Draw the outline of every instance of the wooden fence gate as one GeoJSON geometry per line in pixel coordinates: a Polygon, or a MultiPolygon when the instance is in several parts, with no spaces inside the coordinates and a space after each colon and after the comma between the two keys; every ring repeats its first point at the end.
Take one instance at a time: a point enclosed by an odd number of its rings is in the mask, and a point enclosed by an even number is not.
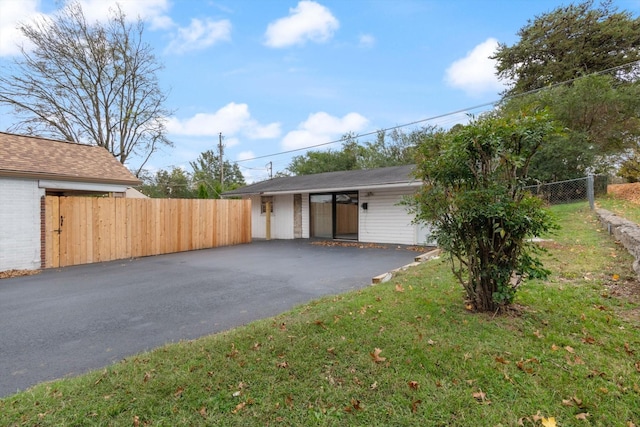
{"type": "Polygon", "coordinates": [[[52,268],[169,253],[245,243],[251,242],[251,200],[154,199],[139,199],[92,197],[69,197],[47,196],[45,200],[44,234],[45,268],[52,268]]]}

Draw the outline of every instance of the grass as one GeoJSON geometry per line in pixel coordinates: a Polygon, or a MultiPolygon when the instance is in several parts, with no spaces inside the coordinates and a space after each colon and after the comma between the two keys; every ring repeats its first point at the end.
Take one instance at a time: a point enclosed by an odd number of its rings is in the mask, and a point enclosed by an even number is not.
{"type": "Polygon", "coordinates": [[[616,197],[613,195],[609,194],[601,197],[597,200],[597,207],[599,207],[610,211],[618,215],[640,224],[640,205],[624,199],[616,197]]]}
{"type": "Polygon", "coordinates": [[[635,285],[630,256],[601,230],[585,203],[553,208],[562,229],[547,243],[546,265],[555,272],[548,282],[532,281],[519,290],[515,312],[499,316],[472,313],[464,309],[462,289],[442,261],[431,261],[396,276],[392,281],[358,291],[317,300],[284,314],[212,336],[163,347],[79,377],[42,384],[21,393],[0,400],[0,425],[31,425],[46,426],[107,425],[326,426],[356,425],[371,426],[518,426],[558,425],[565,426],[628,426],[640,424],[640,325],[638,301],[624,292],[635,285]]]}

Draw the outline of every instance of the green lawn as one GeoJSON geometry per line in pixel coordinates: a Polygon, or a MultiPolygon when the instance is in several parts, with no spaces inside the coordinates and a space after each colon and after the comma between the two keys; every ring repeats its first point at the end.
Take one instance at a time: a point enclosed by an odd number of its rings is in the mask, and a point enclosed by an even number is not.
{"type": "Polygon", "coordinates": [[[43,384],[0,401],[0,425],[58,426],[95,425],[337,426],[549,426],[640,426],[640,309],[637,283],[631,267],[632,258],[603,231],[585,203],[553,207],[562,228],[543,245],[549,250],[545,263],[554,273],[548,282],[534,281],[523,286],[516,299],[516,309],[509,315],[494,316],[466,311],[461,287],[441,260],[430,261],[397,276],[389,282],[358,291],[314,301],[285,314],[202,339],[167,346],[77,378],[43,384]]]}

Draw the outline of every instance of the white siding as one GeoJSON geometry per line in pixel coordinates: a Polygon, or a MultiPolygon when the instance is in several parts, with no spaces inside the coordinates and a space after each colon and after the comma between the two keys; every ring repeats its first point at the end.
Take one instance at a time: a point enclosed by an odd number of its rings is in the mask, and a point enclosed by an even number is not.
{"type": "Polygon", "coordinates": [[[309,199],[309,193],[302,193],[302,238],[310,238],[310,220],[309,199]]]}
{"type": "Polygon", "coordinates": [[[425,243],[419,241],[419,226],[412,224],[413,216],[407,212],[407,206],[399,205],[403,196],[411,194],[412,190],[404,190],[394,189],[392,190],[382,190],[360,191],[359,198],[360,209],[359,214],[359,241],[367,242],[414,245],[425,243]],[[364,210],[361,205],[366,202],[369,208],[364,210]]]}
{"type": "MultiPolygon", "coordinates": [[[[293,194],[287,194],[285,195],[278,195],[273,197],[273,213],[271,217],[271,239],[294,239],[294,227],[293,194]]],[[[266,238],[266,214],[261,214],[261,198],[258,194],[250,197],[252,204],[252,237],[262,239],[266,238]]]]}
{"type": "MultiPolygon", "coordinates": [[[[413,217],[407,211],[407,207],[399,204],[403,196],[411,194],[414,189],[402,189],[359,191],[359,241],[364,242],[413,245],[418,244],[428,244],[428,229],[412,223],[413,217]],[[362,209],[362,203],[368,203],[368,210],[362,209]]],[[[293,194],[274,196],[273,214],[271,218],[271,239],[294,239],[294,219],[293,194]]],[[[261,199],[259,195],[250,196],[252,203],[252,238],[266,239],[266,215],[260,213],[261,207],[261,199]]],[[[310,238],[310,224],[309,193],[302,193],[302,238],[310,238]]]]}
{"type": "Polygon", "coordinates": [[[44,189],[39,189],[37,180],[0,178],[0,271],[15,269],[39,269],[41,265],[41,229],[40,208],[41,198],[44,194],[44,189]]]}

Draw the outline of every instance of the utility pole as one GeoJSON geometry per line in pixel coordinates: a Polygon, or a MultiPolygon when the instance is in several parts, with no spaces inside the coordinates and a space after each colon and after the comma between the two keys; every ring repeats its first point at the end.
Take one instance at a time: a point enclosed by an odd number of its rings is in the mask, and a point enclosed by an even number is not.
{"type": "Polygon", "coordinates": [[[272,161],[270,161],[266,166],[268,169],[269,175],[269,179],[272,179],[273,176],[272,171],[272,161]]]}
{"type": "Polygon", "coordinates": [[[220,174],[220,178],[221,190],[224,190],[224,170],[223,145],[222,141],[223,139],[221,131],[219,134],[219,160],[220,174]]]}

